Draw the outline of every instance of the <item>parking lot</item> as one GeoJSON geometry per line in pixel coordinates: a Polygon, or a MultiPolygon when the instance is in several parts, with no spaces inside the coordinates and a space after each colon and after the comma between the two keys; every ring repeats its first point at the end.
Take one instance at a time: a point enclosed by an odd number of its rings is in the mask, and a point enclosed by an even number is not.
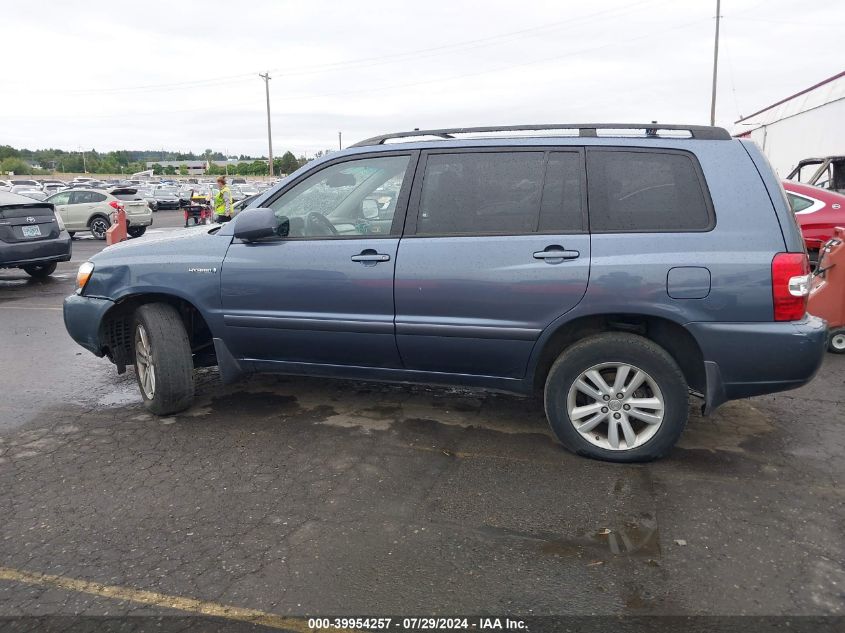
{"type": "MultiPolygon", "coordinates": [[[[452,614],[591,615],[845,615],[845,508],[844,357],[828,354],[816,380],[797,391],[726,404],[712,418],[701,418],[693,400],[690,424],[671,457],[648,465],[614,465],[576,457],[553,443],[540,401],[466,390],[264,376],[223,387],[213,369],[197,372],[197,403],[184,414],[158,419],[143,410],[132,370],[119,377],[111,364],[84,351],[66,335],[60,303],[73,289],[76,267],[105,245],[84,236],[74,242],[73,261],[61,264],[51,279],[34,280],[20,270],[0,270],[0,358],[4,360],[0,435],[0,616],[73,614],[97,615],[203,613],[224,618],[261,614],[293,629],[308,615],[452,614]]],[[[180,228],[181,213],[161,211],[144,241],[180,228]]]]}

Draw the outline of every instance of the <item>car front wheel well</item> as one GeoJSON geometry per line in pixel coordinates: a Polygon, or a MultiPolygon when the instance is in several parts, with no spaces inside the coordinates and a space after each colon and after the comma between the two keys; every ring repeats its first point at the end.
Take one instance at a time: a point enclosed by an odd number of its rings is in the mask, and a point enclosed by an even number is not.
{"type": "Polygon", "coordinates": [[[562,352],[577,342],[590,336],[604,332],[627,332],[641,335],[651,340],[667,351],[671,355],[682,371],[691,389],[702,394],[706,392],[706,380],[703,354],[697,342],[687,329],[675,322],[668,319],[648,315],[630,314],[606,314],[581,317],[563,325],[552,334],[545,343],[535,366],[533,378],[535,390],[542,390],[551,367],[562,352]]]}
{"type": "Polygon", "coordinates": [[[132,295],[120,299],[104,316],[100,330],[100,343],[103,351],[122,373],[126,366],[134,361],[132,324],[137,310],[140,306],[152,303],[165,303],[173,306],[180,315],[190,343],[195,367],[216,365],[216,361],[211,331],[201,313],[193,304],[179,297],[165,294],[156,293],[132,295]]]}

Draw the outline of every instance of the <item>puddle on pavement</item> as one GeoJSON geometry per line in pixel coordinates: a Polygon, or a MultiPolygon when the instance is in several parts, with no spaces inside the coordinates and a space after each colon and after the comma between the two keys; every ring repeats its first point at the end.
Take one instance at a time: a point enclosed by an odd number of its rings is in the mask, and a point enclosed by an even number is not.
{"type": "Polygon", "coordinates": [[[710,417],[701,416],[699,408],[700,402],[691,405],[689,422],[678,443],[678,448],[741,453],[747,452],[744,443],[770,433],[776,428],[770,418],[746,400],[730,401],[723,405],[710,417]]]}
{"type": "Polygon", "coordinates": [[[541,403],[518,397],[463,389],[368,383],[355,383],[339,380],[270,376],[256,376],[232,385],[220,385],[216,380],[216,373],[198,375],[196,405],[178,416],[199,417],[239,414],[260,417],[295,417],[299,420],[341,428],[356,428],[363,432],[386,431],[405,425],[413,425],[420,420],[429,420],[445,426],[467,428],[471,427],[511,434],[549,434],[541,403]]]}
{"type": "Polygon", "coordinates": [[[542,553],[562,558],[581,557],[595,557],[605,555],[658,559],[661,555],[658,526],[655,519],[648,517],[624,522],[620,528],[599,528],[589,533],[577,535],[575,539],[561,540],[547,540],[539,546],[542,553]]]}

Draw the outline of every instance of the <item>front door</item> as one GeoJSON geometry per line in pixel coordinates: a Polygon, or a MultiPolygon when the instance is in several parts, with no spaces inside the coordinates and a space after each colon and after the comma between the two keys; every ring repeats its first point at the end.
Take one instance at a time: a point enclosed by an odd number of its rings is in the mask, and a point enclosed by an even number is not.
{"type": "Polygon", "coordinates": [[[70,225],[69,206],[70,198],[72,192],[68,191],[60,192],[48,198],[47,201],[53,204],[57,212],[68,230],[73,231],[77,229],[70,225]]]}
{"type": "Polygon", "coordinates": [[[264,204],[274,210],[279,221],[289,227],[289,235],[249,244],[236,239],[228,250],[222,269],[222,300],[227,342],[237,357],[272,363],[314,363],[326,365],[401,367],[394,336],[393,282],[396,254],[416,155],[407,152],[344,160],[327,165],[293,183],[276,198],[264,204]]]}
{"type": "Polygon", "coordinates": [[[540,334],[550,323],[579,303],[587,288],[590,264],[590,239],[586,221],[584,152],[579,148],[530,148],[525,151],[517,149],[432,151],[423,155],[419,166],[424,178],[414,186],[406,231],[398,250],[395,290],[397,344],[406,369],[522,379],[533,347],[540,334]]]}

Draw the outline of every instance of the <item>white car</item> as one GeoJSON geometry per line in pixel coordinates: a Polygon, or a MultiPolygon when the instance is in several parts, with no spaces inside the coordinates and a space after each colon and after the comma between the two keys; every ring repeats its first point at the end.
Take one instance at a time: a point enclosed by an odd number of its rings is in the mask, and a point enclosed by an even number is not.
{"type": "Polygon", "coordinates": [[[112,225],[112,214],[122,207],[126,210],[127,230],[130,237],[140,237],[152,223],[152,212],[145,200],[139,196],[135,188],[117,188],[108,193],[102,190],[84,189],[73,189],[55,194],[46,200],[54,205],[72,237],[76,232],[90,231],[95,239],[105,240],[107,229],[112,225]]]}
{"type": "Polygon", "coordinates": [[[37,200],[42,201],[46,199],[47,195],[39,189],[25,185],[14,185],[10,188],[10,192],[37,200]]]}

